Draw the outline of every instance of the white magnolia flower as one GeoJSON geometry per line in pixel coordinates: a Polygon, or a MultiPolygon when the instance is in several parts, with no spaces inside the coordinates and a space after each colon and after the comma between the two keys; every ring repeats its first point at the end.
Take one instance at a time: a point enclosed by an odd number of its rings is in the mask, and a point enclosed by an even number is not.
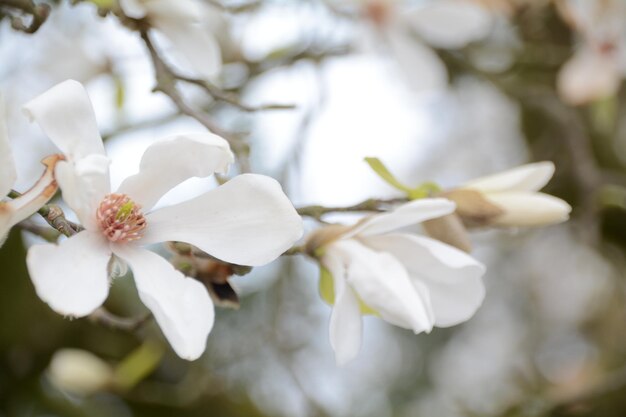
{"type": "Polygon", "coordinates": [[[581,44],[575,53],[562,67],[557,77],[557,88],[564,101],[573,105],[580,105],[615,95],[625,74],[626,50],[626,4],[621,0],[610,0],[598,2],[583,0],[568,0],[556,3],[564,19],[581,38],[581,44]]]}
{"type": "Polygon", "coordinates": [[[57,186],[54,177],[54,167],[61,156],[55,155],[45,158],[42,162],[46,167],[45,171],[36,184],[18,198],[6,201],[2,200],[11,190],[17,178],[17,173],[11,150],[5,120],[4,109],[0,101],[0,247],[4,242],[11,227],[32,215],[51,199],[57,190],[57,186]]]}
{"type": "Polygon", "coordinates": [[[319,257],[321,264],[331,275],[322,274],[320,285],[322,296],[329,302],[334,305],[330,321],[330,340],[338,364],[344,364],[356,356],[360,347],[362,328],[361,313],[374,313],[389,323],[412,330],[416,333],[431,331],[434,326],[441,327],[453,326],[469,319],[482,303],[485,291],[481,278],[485,271],[484,266],[462,251],[427,237],[396,231],[401,228],[452,213],[456,207],[453,202],[443,199],[424,199],[410,202],[390,212],[369,216],[353,226],[330,226],[314,232],[308,240],[307,249],[319,257]]]}
{"type": "Polygon", "coordinates": [[[443,194],[457,203],[459,214],[464,217],[463,212],[466,203],[477,206],[474,201],[468,202],[463,195],[462,190],[475,191],[496,209],[492,216],[485,219],[490,225],[509,227],[514,226],[539,226],[558,223],[568,220],[571,206],[561,199],[538,191],[545,186],[554,174],[555,168],[553,162],[545,161],[525,165],[497,174],[477,179],[469,182],[457,189],[443,194]],[[462,193],[457,193],[460,189],[462,193]]]}
{"type": "Polygon", "coordinates": [[[27,104],[24,109],[66,155],[67,160],[57,165],[56,174],[65,202],[75,211],[85,230],[56,245],[47,244],[31,246],[27,256],[27,265],[38,295],[56,311],[64,315],[80,317],[90,314],[104,302],[110,289],[107,268],[113,254],[124,261],[131,267],[141,300],[151,310],[163,332],[179,356],[191,360],[201,356],[214,319],[213,305],[205,287],[199,282],[180,273],[166,260],[141,246],[168,241],[179,241],[191,244],[221,260],[236,264],[256,266],[273,261],[302,235],[301,219],[275,180],[265,176],[249,174],[238,176],[219,187],[191,200],[149,212],[162,195],[181,182],[193,176],[204,177],[216,172],[224,173],[234,158],[226,141],[210,133],[177,136],[156,142],[147,149],[142,158],[139,172],[125,180],[116,192],[111,193],[106,158],[89,97],[81,84],[71,80],[59,84],[27,104]]]}
{"type": "MultiPolygon", "coordinates": [[[[492,27],[492,12],[479,4],[466,0],[440,0],[420,2],[419,6],[406,1],[388,0],[353,0],[349,2],[360,7],[367,19],[374,24],[377,34],[383,41],[395,58],[411,86],[418,91],[441,89],[447,86],[448,79],[445,65],[431,47],[454,49],[461,48],[488,35],[492,27]]],[[[336,2],[338,7],[346,1],[336,2]]]]}
{"type": "Polygon", "coordinates": [[[215,33],[223,28],[223,22],[218,10],[206,2],[195,0],[119,0],[120,7],[127,16],[137,19],[147,18],[151,26],[163,33],[170,41],[176,50],[180,52],[199,75],[209,80],[213,80],[221,71],[222,62],[221,51],[215,33]]]}

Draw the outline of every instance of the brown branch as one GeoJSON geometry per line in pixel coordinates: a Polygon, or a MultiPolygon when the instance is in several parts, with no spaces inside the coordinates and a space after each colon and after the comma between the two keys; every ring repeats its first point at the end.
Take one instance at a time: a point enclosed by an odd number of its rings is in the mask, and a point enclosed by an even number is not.
{"type": "Polygon", "coordinates": [[[153,316],[149,313],[139,317],[131,318],[120,317],[113,314],[101,307],[96,310],[91,314],[88,317],[91,322],[116,330],[120,330],[128,332],[135,332],[150,320],[153,316]]]}
{"type": "Polygon", "coordinates": [[[140,28],[139,32],[149,52],[155,70],[156,84],[154,91],[159,91],[167,95],[181,112],[181,113],[193,118],[210,131],[222,137],[229,142],[234,153],[238,156],[241,169],[244,173],[250,171],[248,159],[249,153],[249,145],[238,136],[230,133],[220,127],[207,113],[193,108],[186,103],[176,86],[177,79],[175,73],[165,62],[161,57],[155,47],[150,37],[148,31],[144,28],[140,28]]]}
{"type": "Polygon", "coordinates": [[[363,212],[381,212],[386,211],[390,206],[408,202],[408,198],[397,198],[388,200],[380,199],[369,199],[351,206],[329,207],[318,205],[314,205],[297,208],[297,212],[302,216],[310,217],[319,220],[326,214],[330,213],[363,212]]]}
{"type": "Polygon", "coordinates": [[[31,34],[37,31],[47,19],[51,9],[49,5],[44,3],[40,4],[36,4],[31,0],[0,0],[0,8],[5,14],[11,18],[11,25],[13,29],[31,34]],[[7,9],[16,10],[24,14],[32,15],[30,24],[25,24],[22,16],[17,16],[3,11],[7,9]]]}
{"type": "MultiPolygon", "coordinates": [[[[66,219],[63,210],[58,205],[50,204],[46,204],[39,209],[38,212],[50,226],[67,237],[69,237],[83,230],[83,227],[66,219]]],[[[19,198],[22,194],[14,190],[11,190],[8,195],[11,199],[19,198]]]]}

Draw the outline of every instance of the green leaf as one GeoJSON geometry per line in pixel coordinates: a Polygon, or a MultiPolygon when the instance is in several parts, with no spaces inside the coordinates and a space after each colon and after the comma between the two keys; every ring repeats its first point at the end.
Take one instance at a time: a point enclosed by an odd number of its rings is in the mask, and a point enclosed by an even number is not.
{"type": "Polygon", "coordinates": [[[320,271],[319,290],[321,298],[330,305],[334,304],[335,297],[334,290],[334,282],[333,277],[329,270],[323,266],[320,265],[320,271]]]}
{"type": "Polygon", "coordinates": [[[395,188],[408,194],[412,192],[411,188],[403,184],[395,178],[395,177],[379,159],[374,157],[366,157],[365,160],[375,173],[385,181],[389,184],[395,188]]]}
{"type": "MultiPolygon", "coordinates": [[[[329,270],[323,266],[320,265],[320,273],[319,290],[321,298],[330,305],[334,305],[335,300],[334,285],[334,280],[333,276],[329,270]]],[[[359,298],[359,305],[361,314],[366,315],[377,315],[377,312],[366,304],[359,298]]]]}

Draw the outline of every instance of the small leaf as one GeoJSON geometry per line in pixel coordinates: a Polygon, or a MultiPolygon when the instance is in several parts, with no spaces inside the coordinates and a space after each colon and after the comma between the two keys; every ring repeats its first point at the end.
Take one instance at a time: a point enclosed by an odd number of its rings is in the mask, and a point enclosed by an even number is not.
{"type": "Polygon", "coordinates": [[[366,157],[365,160],[375,173],[385,181],[393,187],[410,195],[414,190],[398,181],[395,177],[379,159],[374,157],[366,157]]]}

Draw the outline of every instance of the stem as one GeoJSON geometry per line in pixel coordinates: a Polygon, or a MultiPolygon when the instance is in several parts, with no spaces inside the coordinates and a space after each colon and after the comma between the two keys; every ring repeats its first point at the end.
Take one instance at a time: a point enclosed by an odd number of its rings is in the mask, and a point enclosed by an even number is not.
{"type": "Polygon", "coordinates": [[[352,206],[334,207],[328,207],[316,205],[301,207],[296,209],[301,216],[305,216],[320,220],[322,216],[329,213],[352,212],[379,212],[386,211],[390,206],[403,203],[410,201],[406,198],[385,199],[368,199],[352,206]]]}

